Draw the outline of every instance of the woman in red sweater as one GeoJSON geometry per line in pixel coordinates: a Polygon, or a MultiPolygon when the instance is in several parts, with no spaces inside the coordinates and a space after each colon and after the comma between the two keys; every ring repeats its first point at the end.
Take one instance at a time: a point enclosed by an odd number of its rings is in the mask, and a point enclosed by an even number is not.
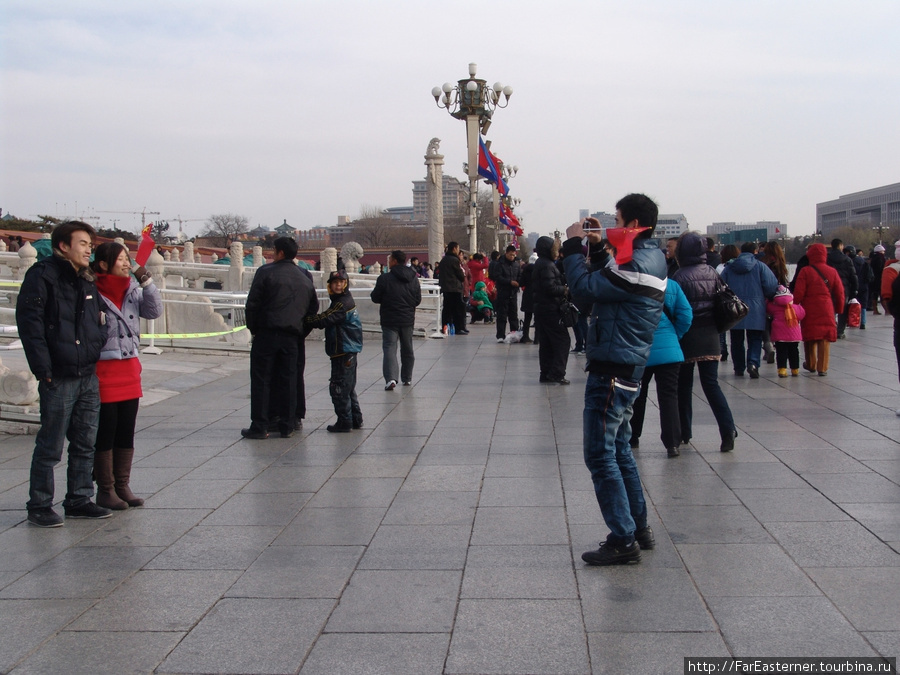
{"type": "Polygon", "coordinates": [[[97,504],[117,511],[132,506],[141,506],[144,502],[131,491],[129,484],[134,451],[134,433],[139,402],[142,396],[139,353],[140,341],[140,318],[155,319],[162,315],[162,303],[160,293],[144,267],[137,267],[132,278],[132,262],[125,247],[115,242],[101,244],[96,250],[91,267],[97,275],[96,285],[104,303],[108,337],[97,365],[101,404],[95,454],[94,473],[98,485],[97,504]]]}

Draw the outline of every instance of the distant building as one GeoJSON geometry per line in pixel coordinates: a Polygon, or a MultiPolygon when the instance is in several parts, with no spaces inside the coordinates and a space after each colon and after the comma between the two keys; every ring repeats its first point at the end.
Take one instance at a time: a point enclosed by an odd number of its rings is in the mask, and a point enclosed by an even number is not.
{"type": "Polygon", "coordinates": [[[654,234],[654,238],[659,239],[667,239],[679,236],[690,228],[689,223],[684,214],[658,214],[657,225],[654,234]]]}
{"type": "MultiPolygon", "coordinates": [[[[610,228],[616,228],[615,215],[604,212],[595,212],[589,216],[595,218],[600,222],[601,227],[605,229],[610,228]]],[[[586,212],[584,217],[588,217],[586,212]]]]}
{"type": "Polygon", "coordinates": [[[749,241],[759,242],[759,243],[787,237],[787,226],[779,221],[758,221],[754,223],[719,222],[707,227],[707,234],[715,237],[720,245],[737,244],[749,241]]]}
{"type": "Polygon", "coordinates": [[[275,232],[280,236],[294,237],[297,231],[296,229],[286,223],[286,218],[282,224],[275,228],[275,232]]]}
{"type": "Polygon", "coordinates": [[[246,234],[245,239],[250,240],[256,240],[256,241],[265,239],[271,232],[270,229],[260,225],[246,234]]]}
{"type": "Polygon", "coordinates": [[[840,228],[849,226],[862,227],[876,227],[880,225],[886,228],[900,226],[900,182],[880,187],[843,195],[837,199],[816,204],[816,229],[822,233],[824,240],[830,240],[834,231],[840,228]]]}
{"type": "MultiPolygon", "coordinates": [[[[443,200],[443,209],[445,218],[449,216],[454,216],[463,211],[466,207],[468,195],[468,186],[452,176],[444,174],[442,178],[443,200]]],[[[427,222],[427,209],[427,201],[426,180],[413,181],[413,221],[427,222]]]]}
{"type": "Polygon", "coordinates": [[[391,207],[383,210],[382,215],[390,218],[390,219],[399,223],[405,223],[414,221],[414,207],[410,206],[405,206],[403,207],[391,207]]]}

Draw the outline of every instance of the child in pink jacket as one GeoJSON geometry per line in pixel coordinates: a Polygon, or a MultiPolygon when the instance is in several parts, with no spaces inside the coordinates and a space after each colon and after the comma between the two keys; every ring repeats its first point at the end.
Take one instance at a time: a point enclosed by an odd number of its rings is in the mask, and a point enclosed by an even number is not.
{"type": "Polygon", "coordinates": [[[802,306],[793,304],[793,297],[789,290],[783,286],[779,285],[774,297],[767,304],[767,314],[772,317],[772,322],[770,334],[776,350],[776,361],[778,376],[782,378],[787,377],[787,366],[789,360],[792,376],[798,376],[800,363],[799,350],[799,345],[802,340],[800,322],[805,316],[806,312],[802,306]]]}

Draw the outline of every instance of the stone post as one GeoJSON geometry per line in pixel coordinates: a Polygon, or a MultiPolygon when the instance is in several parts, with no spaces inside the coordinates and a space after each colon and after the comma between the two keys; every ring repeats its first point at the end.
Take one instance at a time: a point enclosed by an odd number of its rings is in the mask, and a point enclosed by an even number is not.
{"type": "Polygon", "coordinates": [[[228,280],[228,290],[232,292],[240,292],[242,290],[242,284],[244,264],[244,257],[243,246],[241,242],[234,242],[230,249],[230,264],[228,280]]]}
{"type": "Polygon", "coordinates": [[[252,250],[253,260],[253,267],[260,267],[265,263],[265,259],[263,255],[263,249],[260,245],[255,245],[252,250]]]}
{"type": "Polygon", "coordinates": [[[328,247],[323,250],[320,256],[320,269],[323,275],[323,280],[327,278],[329,274],[337,269],[337,259],[338,255],[336,249],[332,247],[328,247]]]}
{"type": "Polygon", "coordinates": [[[25,272],[37,262],[37,251],[29,241],[25,241],[18,251],[19,260],[19,264],[16,278],[20,279],[24,278],[25,272]]]}
{"type": "Polygon", "coordinates": [[[184,245],[184,262],[188,263],[193,262],[195,258],[194,253],[194,247],[193,242],[188,241],[184,245]]]}
{"type": "Polygon", "coordinates": [[[430,142],[425,156],[426,174],[426,183],[428,238],[428,250],[429,262],[434,266],[439,262],[444,252],[444,232],[442,188],[443,184],[442,167],[444,163],[444,156],[438,153],[440,139],[434,137],[430,142]]]}

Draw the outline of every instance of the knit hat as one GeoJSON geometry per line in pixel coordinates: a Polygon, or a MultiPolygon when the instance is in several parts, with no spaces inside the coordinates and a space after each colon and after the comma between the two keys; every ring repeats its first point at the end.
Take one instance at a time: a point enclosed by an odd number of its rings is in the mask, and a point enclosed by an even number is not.
{"type": "Polygon", "coordinates": [[[879,244],[874,247],[874,252],[878,253],[882,253],[885,252],[885,248],[883,245],[879,244]]]}
{"type": "Polygon", "coordinates": [[[782,285],[779,285],[776,290],[775,297],[781,296],[790,295],[790,293],[789,289],[782,285]]]}

